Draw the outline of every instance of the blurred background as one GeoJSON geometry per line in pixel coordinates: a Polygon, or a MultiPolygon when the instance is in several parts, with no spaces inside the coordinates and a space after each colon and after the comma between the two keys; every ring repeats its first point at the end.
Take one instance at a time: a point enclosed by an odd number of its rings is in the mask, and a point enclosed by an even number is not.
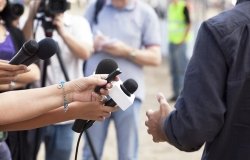
{"type": "MultiPolygon", "coordinates": [[[[172,146],[166,143],[155,143],[152,141],[152,137],[147,134],[146,128],[144,124],[146,117],[145,112],[149,109],[158,109],[159,106],[156,100],[155,96],[157,92],[163,92],[167,98],[172,95],[170,78],[168,63],[167,33],[166,10],[168,4],[168,0],[144,0],[148,3],[155,9],[158,14],[161,26],[162,44],[162,54],[163,60],[161,65],[157,67],[144,67],[145,74],[146,88],[146,99],[143,105],[140,116],[141,121],[139,135],[140,135],[139,156],[139,160],[199,160],[201,156],[203,147],[198,151],[190,153],[182,152],[178,150],[172,146]]],[[[192,30],[191,28],[192,39],[188,45],[188,57],[190,58],[192,55],[192,51],[198,29],[202,21],[208,19],[225,10],[227,10],[233,7],[236,0],[187,0],[190,6],[190,12],[192,23],[192,30]]],[[[117,160],[117,154],[116,135],[113,124],[111,124],[107,139],[105,144],[104,155],[103,154],[104,160],[117,160]]],[[[90,0],[70,0],[72,1],[70,12],[74,14],[80,15],[84,15],[84,10],[86,6],[90,0]]],[[[42,144],[39,154],[38,160],[44,160],[44,147],[42,144]]],[[[84,142],[82,138],[80,145],[78,156],[80,160],[82,148],[81,147],[84,142]]],[[[21,19],[20,26],[22,23],[22,19],[25,19],[26,13],[28,7],[26,7],[25,13],[21,19]]],[[[72,160],[74,159],[75,149],[74,147],[72,154],[72,160]]],[[[23,0],[24,4],[27,6],[29,0],[23,0]]],[[[75,141],[78,137],[78,134],[75,134],[75,141]]],[[[76,147],[76,140],[73,146],[76,147]]],[[[175,103],[171,103],[172,107],[175,103]]]]}

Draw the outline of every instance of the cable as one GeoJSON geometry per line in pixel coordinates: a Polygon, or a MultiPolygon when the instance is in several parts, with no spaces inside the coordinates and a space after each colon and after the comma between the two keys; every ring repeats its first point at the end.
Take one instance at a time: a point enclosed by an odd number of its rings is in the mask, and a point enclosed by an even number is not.
{"type": "MultiPolygon", "coordinates": [[[[94,160],[99,160],[96,153],[93,145],[91,141],[88,133],[87,130],[85,131],[86,137],[88,142],[93,155],[94,160]]],[[[82,134],[83,134],[84,130],[82,130],[79,135],[77,142],[75,156],[75,160],[77,160],[78,150],[82,134]]]]}
{"type": "Polygon", "coordinates": [[[80,142],[81,137],[83,133],[83,130],[79,135],[77,142],[75,154],[75,160],[77,160],[78,150],[80,142]]]}

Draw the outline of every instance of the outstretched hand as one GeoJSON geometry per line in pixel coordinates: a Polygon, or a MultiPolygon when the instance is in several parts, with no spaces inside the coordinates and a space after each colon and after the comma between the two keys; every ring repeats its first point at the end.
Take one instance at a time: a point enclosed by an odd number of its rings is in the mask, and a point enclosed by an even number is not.
{"type": "Polygon", "coordinates": [[[88,77],[80,78],[79,79],[68,82],[69,87],[67,88],[71,88],[71,91],[65,91],[71,94],[69,97],[72,98],[72,101],[88,102],[95,101],[99,101],[104,97],[102,96],[108,95],[108,88],[109,90],[112,86],[112,83],[106,83],[108,82],[104,79],[107,78],[107,75],[100,75],[96,74],[98,75],[93,75],[88,77]],[[104,84],[106,88],[101,88],[100,93],[98,94],[94,92],[94,88],[97,86],[104,86],[104,84]]]}
{"type": "Polygon", "coordinates": [[[158,103],[159,101],[160,106],[159,110],[155,111],[149,110],[146,112],[146,117],[147,115],[148,119],[149,120],[145,121],[145,124],[148,128],[148,134],[151,134],[153,137],[153,141],[156,142],[161,142],[168,141],[166,134],[163,128],[166,117],[169,115],[172,110],[172,109],[168,103],[167,102],[163,94],[162,93],[158,93],[157,97],[158,103]]]}

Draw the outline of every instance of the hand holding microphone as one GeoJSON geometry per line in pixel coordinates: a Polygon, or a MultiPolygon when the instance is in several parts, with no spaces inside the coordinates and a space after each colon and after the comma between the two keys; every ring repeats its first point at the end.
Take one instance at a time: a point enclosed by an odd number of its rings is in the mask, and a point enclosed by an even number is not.
{"type": "MultiPolygon", "coordinates": [[[[96,69],[95,74],[109,74],[108,78],[106,78],[108,82],[108,83],[112,81],[117,75],[121,73],[119,70],[117,63],[114,60],[110,59],[103,59],[98,65],[96,69]]],[[[87,124],[88,120],[78,119],[76,119],[72,127],[72,130],[78,133],[80,133],[85,130],[85,125],[87,124]]],[[[98,94],[101,88],[105,88],[105,84],[104,86],[96,86],[94,90],[98,94]]]]}
{"type": "MultiPolygon", "coordinates": [[[[124,83],[120,82],[122,81],[114,82],[113,86],[110,90],[109,94],[110,98],[105,102],[105,106],[116,106],[117,103],[121,109],[125,110],[133,103],[134,99],[135,98],[133,94],[136,90],[138,88],[138,84],[132,79],[128,79],[130,80],[126,80],[124,83]]],[[[108,82],[112,81],[116,76],[116,75],[121,73],[116,62],[110,59],[105,59],[99,63],[96,70],[96,73],[110,73],[107,79],[108,82]]],[[[90,121],[85,120],[77,119],[74,124],[72,128],[72,130],[78,133],[80,133],[85,130],[89,128],[95,121],[90,120],[90,121]]],[[[98,93],[98,92],[101,87],[96,87],[94,91],[98,93]]]]}

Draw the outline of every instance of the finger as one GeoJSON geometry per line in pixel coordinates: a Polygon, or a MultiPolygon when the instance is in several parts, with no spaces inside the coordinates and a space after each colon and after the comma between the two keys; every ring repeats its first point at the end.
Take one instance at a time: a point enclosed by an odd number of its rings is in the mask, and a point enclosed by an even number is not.
{"type": "Polygon", "coordinates": [[[101,86],[107,84],[107,81],[103,78],[106,76],[102,75],[98,75],[100,76],[89,77],[88,76],[87,81],[90,86],[92,83],[92,85],[96,85],[101,86]]]}
{"type": "Polygon", "coordinates": [[[147,129],[147,133],[151,135],[151,133],[150,129],[147,129]]]}
{"type": "Polygon", "coordinates": [[[157,95],[157,99],[160,105],[160,111],[162,115],[166,115],[168,112],[168,108],[170,108],[170,106],[167,101],[165,97],[162,93],[158,93],[157,95]]]}
{"type": "Polygon", "coordinates": [[[150,115],[152,115],[153,114],[153,110],[149,109],[151,110],[146,111],[146,115],[149,119],[150,115]]]}
{"type": "Polygon", "coordinates": [[[162,94],[161,92],[157,94],[157,99],[160,104],[168,104],[168,102],[166,100],[165,95],[164,97],[163,92],[162,94]]]}
{"type": "Polygon", "coordinates": [[[110,117],[111,113],[112,112],[104,112],[102,116],[106,118],[110,117]]]}
{"type": "Polygon", "coordinates": [[[100,92],[101,95],[108,95],[109,93],[109,91],[107,89],[101,88],[99,92],[100,92]]]}
{"type": "Polygon", "coordinates": [[[159,143],[159,139],[154,137],[153,136],[153,140],[155,143],[159,143]]]}
{"type": "Polygon", "coordinates": [[[3,77],[5,78],[0,78],[0,84],[10,84],[11,80],[12,82],[14,78],[12,77],[3,77]]]}
{"type": "Polygon", "coordinates": [[[103,106],[104,111],[107,112],[114,112],[119,110],[119,107],[115,107],[103,106]]]}
{"type": "Polygon", "coordinates": [[[105,119],[105,117],[101,116],[99,117],[98,117],[97,121],[104,121],[105,119]]]}

